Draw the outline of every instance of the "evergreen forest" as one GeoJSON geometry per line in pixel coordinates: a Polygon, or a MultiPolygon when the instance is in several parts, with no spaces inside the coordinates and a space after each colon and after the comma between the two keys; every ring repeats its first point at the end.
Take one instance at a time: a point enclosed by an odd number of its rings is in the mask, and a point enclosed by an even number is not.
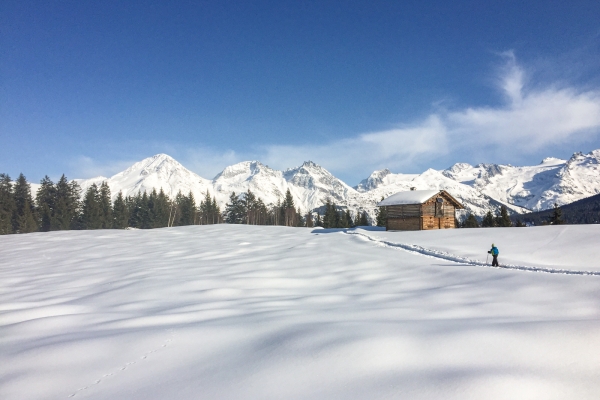
{"type": "Polygon", "coordinates": [[[172,199],[161,190],[139,193],[134,196],[125,196],[119,191],[113,202],[109,186],[104,182],[99,185],[93,184],[83,193],[76,181],[69,181],[64,175],[55,183],[47,176],[43,178],[34,197],[31,192],[31,186],[22,173],[14,183],[7,174],[0,174],[0,234],[40,232],[63,230],[109,229],[125,229],[130,228],[147,229],[187,225],[200,225],[224,223],[258,225],[276,225],[302,227],[348,228],[358,225],[369,225],[366,212],[357,213],[354,219],[348,210],[339,210],[336,205],[328,201],[323,216],[309,212],[303,214],[296,206],[289,190],[276,204],[266,204],[249,190],[239,195],[232,193],[224,211],[220,209],[215,198],[208,193],[198,203],[191,192],[187,195],[180,192],[172,199]]]}

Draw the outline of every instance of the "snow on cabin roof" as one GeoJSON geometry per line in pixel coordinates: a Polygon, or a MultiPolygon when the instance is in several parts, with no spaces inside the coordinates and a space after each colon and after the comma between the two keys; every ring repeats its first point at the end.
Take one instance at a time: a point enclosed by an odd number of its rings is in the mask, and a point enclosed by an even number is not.
{"type": "Polygon", "coordinates": [[[377,206],[386,206],[408,204],[421,204],[428,200],[439,193],[439,190],[415,190],[411,191],[406,191],[397,193],[388,197],[377,204],[377,206]]]}

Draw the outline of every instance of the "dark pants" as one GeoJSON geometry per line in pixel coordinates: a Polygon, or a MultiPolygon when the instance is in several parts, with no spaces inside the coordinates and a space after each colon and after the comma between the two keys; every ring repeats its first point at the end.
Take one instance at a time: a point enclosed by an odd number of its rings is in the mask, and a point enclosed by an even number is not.
{"type": "Polygon", "coordinates": [[[498,257],[497,255],[493,255],[492,267],[493,266],[499,266],[498,261],[498,257]]]}

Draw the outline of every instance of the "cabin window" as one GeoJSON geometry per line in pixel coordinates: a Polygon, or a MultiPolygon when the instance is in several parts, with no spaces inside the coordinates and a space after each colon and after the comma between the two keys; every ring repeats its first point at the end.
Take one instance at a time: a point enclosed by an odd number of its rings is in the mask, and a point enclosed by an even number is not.
{"type": "Polygon", "coordinates": [[[442,198],[438,198],[436,199],[435,208],[435,217],[439,218],[443,217],[444,212],[443,211],[444,205],[443,200],[442,198]]]}

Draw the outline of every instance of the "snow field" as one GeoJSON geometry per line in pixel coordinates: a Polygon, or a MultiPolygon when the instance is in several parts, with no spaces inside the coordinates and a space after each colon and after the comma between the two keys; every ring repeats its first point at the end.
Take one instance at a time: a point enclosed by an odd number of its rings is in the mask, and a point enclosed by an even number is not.
{"type": "Polygon", "coordinates": [[[458,257],[484,260],[491,236],[501,250],[500,260],[520,265],[542,266],[553,269],[598,270],[595,226],[484,229],[420,232],[337,231],[300,228],[218,225],[123,231],[117,230],[39,233],[0,237],[0,399],[115,399],[263,399],[400,398],[423,399],[595,399],[600,388],[600,276],[570,275],[473,266],[378,244],[377,240],[418,246],[458,257]],[[563,246],[562,251],[549,251],[555,246],[563,246]]]}

